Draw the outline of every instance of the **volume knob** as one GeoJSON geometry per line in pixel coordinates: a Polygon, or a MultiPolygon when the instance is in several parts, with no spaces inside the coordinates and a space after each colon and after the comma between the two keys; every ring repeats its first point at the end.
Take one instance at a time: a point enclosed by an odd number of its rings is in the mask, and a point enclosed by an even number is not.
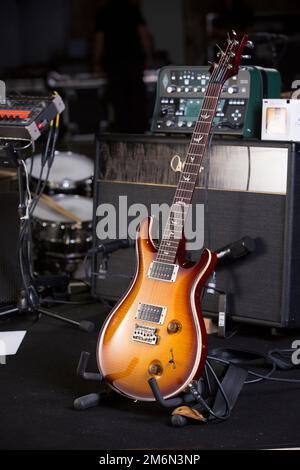
{"type": "Polygon", "coordinates": [[[176,333],[181,330],[181,325],[178,321],[174,320],[170,322],[167,327],[167,331],[170,333],[176,333]]]}

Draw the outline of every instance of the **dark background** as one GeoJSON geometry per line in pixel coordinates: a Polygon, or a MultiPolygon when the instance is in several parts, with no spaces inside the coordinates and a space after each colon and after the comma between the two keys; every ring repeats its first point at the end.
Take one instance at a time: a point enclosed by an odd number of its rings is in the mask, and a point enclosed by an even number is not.
{"type": "MultiPolygon", "coordinates": [[[[255,63],[259,65],[277,65],[284,77],[284,88],[289,89],[291,80],[300,77],[300,34],[299,30],[300,10],[299,0],[247,0],[243,1],[197,0],[136,0],[140,6],[152,36],[154,55],[157,67],[163,63],[187,64],[191,65],[204,64],[213,53],[212,43],[223,37],[226,30],[231,27],[240,30],[246,30],[251,33],[266,32],[288,36],[277,43],[277,57],[273,60],[271,38],[259,39],[257,43],[255,63]]],[[[12,0],[1,4],[0,55],[0,70],[1,78],[24,77],[44,77],[49,70],[77,71],[81,72],[90,70],[95,26],[95,16],[97,9],[104,2],[100,0],[12,0]]]]}

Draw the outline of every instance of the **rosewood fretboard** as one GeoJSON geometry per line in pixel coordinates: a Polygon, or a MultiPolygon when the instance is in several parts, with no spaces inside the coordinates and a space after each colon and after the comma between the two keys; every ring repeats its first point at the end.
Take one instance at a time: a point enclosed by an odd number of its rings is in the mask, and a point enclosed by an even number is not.
{"type": "Polygon", "coordinates": [[[174,263],[176,259],[179,244],[181,240],[188,209],[191,202],[197,179],[199,172],[204,170],[203,163],[208,144],[213,121],[222,88],[222,84],[218,83],[209,83],[200,113],[192,135],[184,164],[173,200],[173,201],[156,259],[163,262],[170,263],[174,263]]]}

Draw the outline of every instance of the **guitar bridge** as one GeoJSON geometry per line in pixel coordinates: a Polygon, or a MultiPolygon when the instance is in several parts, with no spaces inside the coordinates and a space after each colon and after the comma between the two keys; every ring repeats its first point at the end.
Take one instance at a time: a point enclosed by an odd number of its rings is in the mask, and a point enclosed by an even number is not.
{"type": "Polygon", "coordinates": [[[158,341],[157,329],[149,327],[136,324],[135,327],[132,338],[135,341],[155,345],[158,341]]]}

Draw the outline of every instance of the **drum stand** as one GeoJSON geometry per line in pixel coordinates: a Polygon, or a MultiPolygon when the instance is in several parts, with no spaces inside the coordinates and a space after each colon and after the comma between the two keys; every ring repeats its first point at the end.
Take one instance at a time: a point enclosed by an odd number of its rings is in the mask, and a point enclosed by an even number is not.
{"type": "Polygon", "coordinates": [[[20,158],[16,149],[11,148],[7,149],[8,159],[12,167],[17,167],[18,179],[19,201],[19,206],[18,210],[20,218],[18,255],[21,278],[21,284],[19,300],[17,305],[8,306],[0,310],[0,316],[8,315],[16,313],[22,313],[31,312],[39,315],[45,315],[70,324],[79,328],[84,331],[89,332],[93,331],[94,327],[94,323],[87,321],[78,322],[62,316],[40,306],[40,299],[36,289],[38,285],[38,278],[35,281],[32,269],[30,234],[30,215],[27,203],[28,202],[27,185],[24,167],[24,160],[20,158]],[[21,238],[25,241],[21,243],[21,238]]]}

